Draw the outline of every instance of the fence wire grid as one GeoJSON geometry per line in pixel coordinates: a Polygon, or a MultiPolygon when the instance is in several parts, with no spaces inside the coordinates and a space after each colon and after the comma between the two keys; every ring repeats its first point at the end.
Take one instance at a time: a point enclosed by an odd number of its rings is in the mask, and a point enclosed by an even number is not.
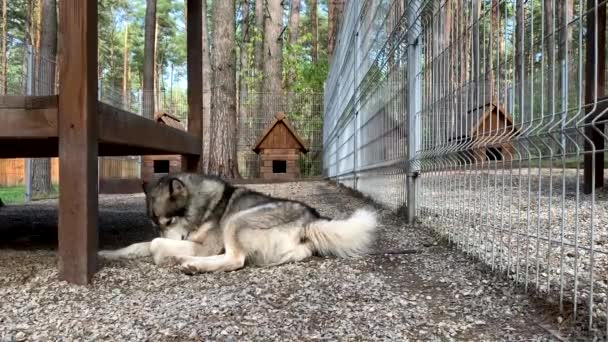
{"type": "Polygon", "coordinates": [[[605,177],[608,103],[606,0],[482,0],[372,1],[348,2],[326,85],[324,109],[324,174],[396,209],[404,208],[466,253],[482,261],[528,291],[533,291],[553,302],[599,339],[608,337],[608,188],[605,177]]]}

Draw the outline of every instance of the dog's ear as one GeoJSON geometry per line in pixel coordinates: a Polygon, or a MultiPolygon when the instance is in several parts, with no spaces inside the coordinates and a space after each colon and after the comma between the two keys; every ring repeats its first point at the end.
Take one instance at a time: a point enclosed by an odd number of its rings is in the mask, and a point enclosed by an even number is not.
{"type": "Polygon", "coordinates": [[[169,182],[169,189],[170,195],[173,199],[174,198],[186,195],[187,190],[185,184],[180,180],[176,178],[172,178],[169,182]]]}

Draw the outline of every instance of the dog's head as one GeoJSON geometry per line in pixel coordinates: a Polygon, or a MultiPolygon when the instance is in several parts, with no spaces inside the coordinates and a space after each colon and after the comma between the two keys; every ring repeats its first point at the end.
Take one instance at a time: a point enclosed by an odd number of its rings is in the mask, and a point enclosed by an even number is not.
{"type": "Polygon", "coordinates": [[[154,182],[145,182],[141,185],[146,196],[146,205],[147,215],[159,230],[162,237],[179,240],[187,238],[188,233],[187,222],[185,218],[190,197],[189,191],[185,183],[177,177],[166,176],[154,182]]]}

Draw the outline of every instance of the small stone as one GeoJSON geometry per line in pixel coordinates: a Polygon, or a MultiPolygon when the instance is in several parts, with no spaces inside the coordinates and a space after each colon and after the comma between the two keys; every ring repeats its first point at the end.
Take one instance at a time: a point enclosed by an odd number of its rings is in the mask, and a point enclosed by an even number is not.
{"type": "Polygon", "coordinates": [[[25,341],[27,337],[25,333],[20,331],[21,332],[18,332],[15,336],[15,340],[18,341],[25,341]]]}

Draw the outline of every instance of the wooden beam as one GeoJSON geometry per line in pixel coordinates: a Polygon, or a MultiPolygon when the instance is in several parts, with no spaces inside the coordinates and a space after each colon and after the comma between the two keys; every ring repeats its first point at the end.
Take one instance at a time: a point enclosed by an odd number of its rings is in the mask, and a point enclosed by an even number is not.
{"type": "Polygon", "coordinates": [[[48,138],[53,137],[57,137],[57,108],[37,109],[23,109],[11,108],[9,109],[0,109],[0,139],[48,138]]]}
{"type": "MultiPolygon", "coordinates": [[[[58,143],[59,139],[55,136],[50,138],[0,139],[0,158],[49,158],[58,156],[58,143]]],[[[166,151],[139,146],[132,146],[102,142],[98,144],[98,156],[114,156],[137,155],[167,155],[166,151]]]]}
{"type": "Polygon", "coordinates": [[[9,108],[18,109],[36,109],[57,108],[58,95],[44,96],[22,96],[6,95],[4,96],[0,96],[0,109],[11,109],[9,108]]]}
{"type": "MultiPolygon", "coordinates": [[[[188,132],[198,138],[198,143],[202,148],[203,120],[203,100],[202,95],[203,83],[202,60],[202,0],[187,0],[187,82],[188,112],[188,132]]],[[[193,172],[200,171],[201,155],[193,155],[185,156],[182,163],[183,167],[186,171],[193,172]]]]}
{"type": "Polygon", "coordinates": [[[97,191],[98,179],[97,159],[98,155],[97,78],[97,0],[65,0],[60,2],[59,21],[61,39],[63,43],[59,82],[59,174],[60,184],[59,207],[59,272],[60,278],[76,284],[87,284],[97,269],[97,260],[96,256],[98,240],[97,224],[98,208],[98,195],[97,191]]]}
{"type": "Polygon", "coordinates": [[[591,153],[585,153],[584,158],[584,184],[583,189],[584,193],[588,194],[592,193],[594,187],[597,188],[603,187],[604,183],[604,154],[605,142],[603,137],[598,131],[604,132],[605,126],[603,122],[593,125],[592,122],[602,112],[596,108],[592,108],[595,101],[605,95],[606,45],[606,2],[595,8],[596,0],[587,0],[587,7],[589,11],[587,15],[587,23],[585,75],[585,103],[591,107],[587,110],[593,110],[593,114],[587,111],[585,134],[592,142],[585,140],[585,152],[594,150],[599,152],[591,153]]]}
{"type": "Polygon", "coordinates": [[[0,135],[0,139],[15,138],[19,139],[34,138],[48,138],[57,136],[57,96],[0,96],[0,135]]]}
{"type": "MultiPolygon", "coordinates": [[[[197,159],[201,152],[201,144],[199,139],[191,134],[175,128],[165,125],[156,122],[111,106],[103,103],[99,103],[99,138],[100,144],[115,145],[118,150],[130,147],[134,150],[145,151],[151,154],[179,154],[196,156],[197,159]]],[[[116,155],[125,155],[123,154],[113,154],[123,152],[118,151],[111,154],[116,155]]],[[[105,151],[99,151],[105,154],[105,151]]]]}

